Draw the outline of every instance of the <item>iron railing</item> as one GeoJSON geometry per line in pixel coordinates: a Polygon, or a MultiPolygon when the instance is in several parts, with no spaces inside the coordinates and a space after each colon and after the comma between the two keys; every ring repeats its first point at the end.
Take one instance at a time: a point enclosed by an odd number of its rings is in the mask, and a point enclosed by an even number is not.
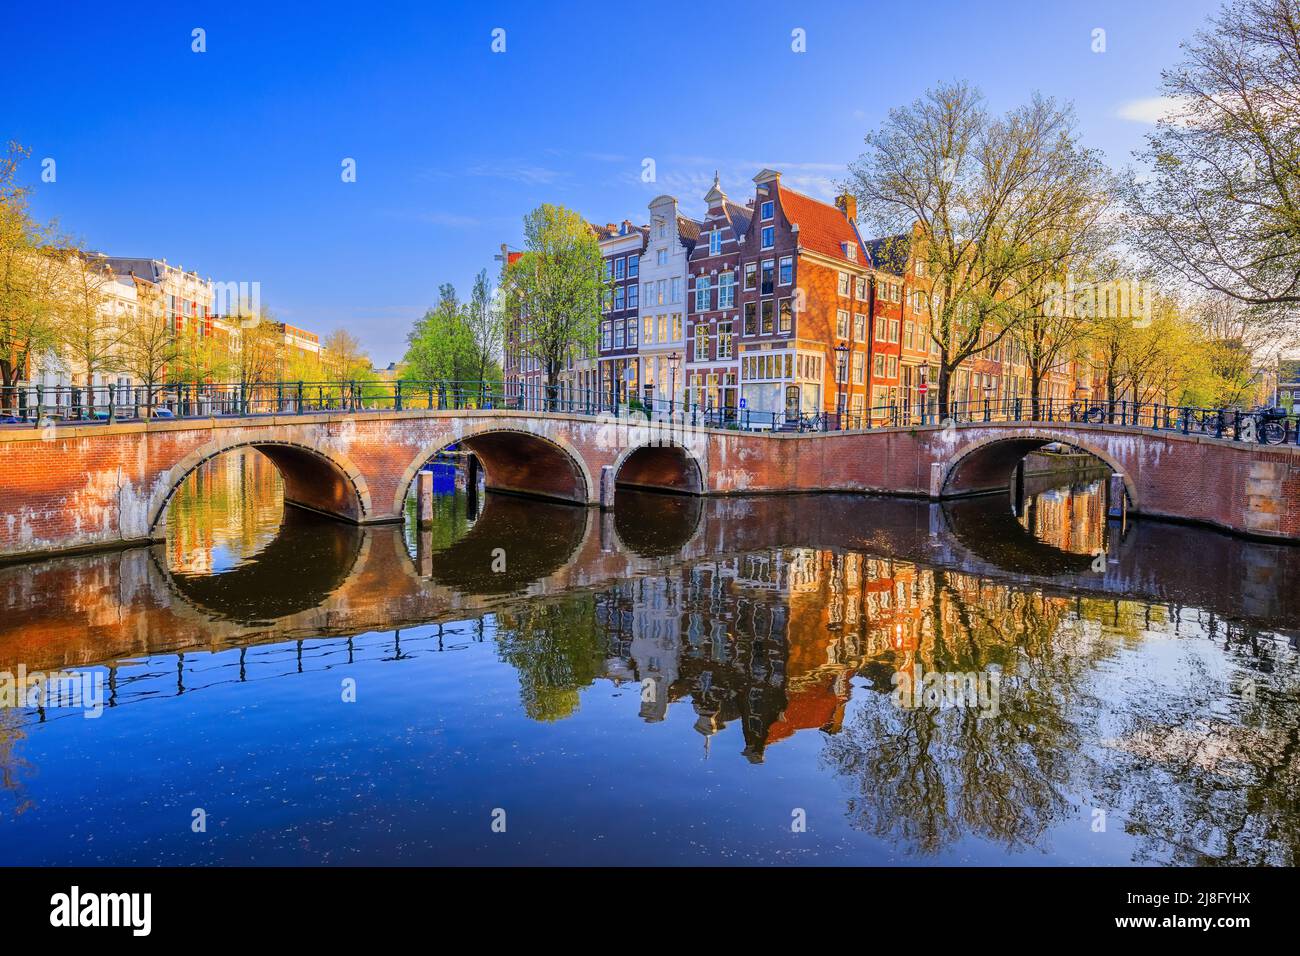
{"type": "Polygon", "coordinates": [[[0,389],[0,426],[39,427],[54,424],[134,420],[419,410],[504,409],[562,414],[637,416],[702,427],[771,432],[815,432],[854,429],[1017,422],[1095,426],[1114,425],[1269,444],[1300,443],[1298,416],[1278,410],[1216,409],[1125,401],[1087,403],[1075,400],[1013,398],[950,402],[947,415],[941,415],[935,399],[915,404],[892,404],[842,411],[765,410],[613,395],[603,390],[529,384],[450,381],[377,381],[331,382],[177,383],[154,385],[45,386],[27,383],[0,389]]]}

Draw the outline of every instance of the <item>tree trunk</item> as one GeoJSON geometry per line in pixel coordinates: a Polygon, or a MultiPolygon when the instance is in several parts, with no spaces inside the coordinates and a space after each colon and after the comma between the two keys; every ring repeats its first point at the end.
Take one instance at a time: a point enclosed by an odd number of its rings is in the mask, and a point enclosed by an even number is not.
{"type": "Polygon", "coordinates": [[[949,406],[950,380],[951,374],[946,361],[946,357],[941,357],[937,387],[938,414],[941,421],[946,421],[949,417],[949,406]]]}

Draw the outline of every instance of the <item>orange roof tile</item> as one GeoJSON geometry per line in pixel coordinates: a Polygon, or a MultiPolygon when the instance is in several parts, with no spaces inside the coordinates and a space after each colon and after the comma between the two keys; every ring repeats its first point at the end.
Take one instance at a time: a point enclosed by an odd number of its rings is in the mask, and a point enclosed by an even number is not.
{"type": "Polygon", "coordinates": [[[864,266],[870,262],[856,229],[838,208],[781,186],[779,192],[782,210],[790,221],[799,225],[798,242],[805,248],[830,257],[864,266]],[[844,251],[843,242],[857,247],[857,260],[849,260],[844,251]]]}

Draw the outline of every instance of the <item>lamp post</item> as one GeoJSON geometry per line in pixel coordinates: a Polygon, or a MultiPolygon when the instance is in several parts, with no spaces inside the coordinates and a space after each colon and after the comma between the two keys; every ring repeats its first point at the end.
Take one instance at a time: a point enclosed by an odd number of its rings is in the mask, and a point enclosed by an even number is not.
{"type": "Polygon", "coordinates": [[[836,426],[838,431],[842,426],[843,404],[843,385],[847,375],[847,361],[846,357],[850,347],[842,341],[834,350],[837,354],[836,371],[837,398],[836,409],[836,426]]]}
{"type": "Polygon", "coordinates": [[[670,373],[670,390],[669,394],[670,404],[670,418],[675,412],[675,381],[680,359],[680,354],[675,351],[668,356],[668,360],[670,373]]]}

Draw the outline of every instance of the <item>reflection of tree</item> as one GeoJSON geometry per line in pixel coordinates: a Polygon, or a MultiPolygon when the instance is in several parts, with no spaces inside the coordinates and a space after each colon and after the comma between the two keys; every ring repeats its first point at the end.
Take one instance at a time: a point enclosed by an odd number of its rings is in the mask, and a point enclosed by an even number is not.
{"type": "Polygon", "coordinates": [[[32,768],[17,752],[17,745],[25,735],[19,719],[19,710],[9,708],[0,708],[0,790],[14,794],[14,815],[23,813],[32,806],[32,802],[24,796],[22,776],[32,768]]]}
{"type": "MultiPolygon", "coordinates": [[[[1194,653],[1206,645],[1193,638],[1179,667],[1131,677],[1136,685],[1126,701],[1123,720],[1114,738],[1105,742],[1094,783],[1098,805],[1116,807],[1124,818],[1126,831],[1138,840],[1137,860],[1194,865],[1296,865],[1300,857],[1300,818],[1297,814],[1297,795],[1300,791],[1300,713],[1294,704],[1300,689],[1300,667],[1292,654],[1279,655],[1273,641],[1253,629],[1232,628],[1226,636],[1228,667],[1223,667],[1217,648],[1202,657],[1194,653]]],[[[1213,635],[1221,625],[1211,619],[1209,631],[1213,635]]]]}
{"type": "Polygon", "coordinates": [[[1087,728],[1079,717],[1083,681],[1097,655],[1070,638],[1081,631],[1065,625],[1071,603],[945,571],[919,571],[915,589],[931,598],[924,611],[918,648],[888,650],[862,669],[876,692],[867,696],[839,735],[827,738],[823,759],[855,792],[847,809],[853,825],[922,853],[938,852],[969,834],[1015,849],[1038,843],[1046,830],[1071,812],[1066,793],[1075,774],[1087,728]],[[926,672],[986,672],[992,667],[1001,668],[997,714],[981,719],[979,708],[896,708],[890,676],[919,663],[926,672]]]}
{"type": "Polygon", "coordinates": [[[501,658],[519,672],[522,702],[526,713],[534,720],[553,721],[567,718],[577,709],[580,689],[592,683],[601,672],[602,662],[600,629],[595,620],[595,603],[592,596],[581,594],[550,602],[534,601],[498,616],[497,642],[501,658]]]}

